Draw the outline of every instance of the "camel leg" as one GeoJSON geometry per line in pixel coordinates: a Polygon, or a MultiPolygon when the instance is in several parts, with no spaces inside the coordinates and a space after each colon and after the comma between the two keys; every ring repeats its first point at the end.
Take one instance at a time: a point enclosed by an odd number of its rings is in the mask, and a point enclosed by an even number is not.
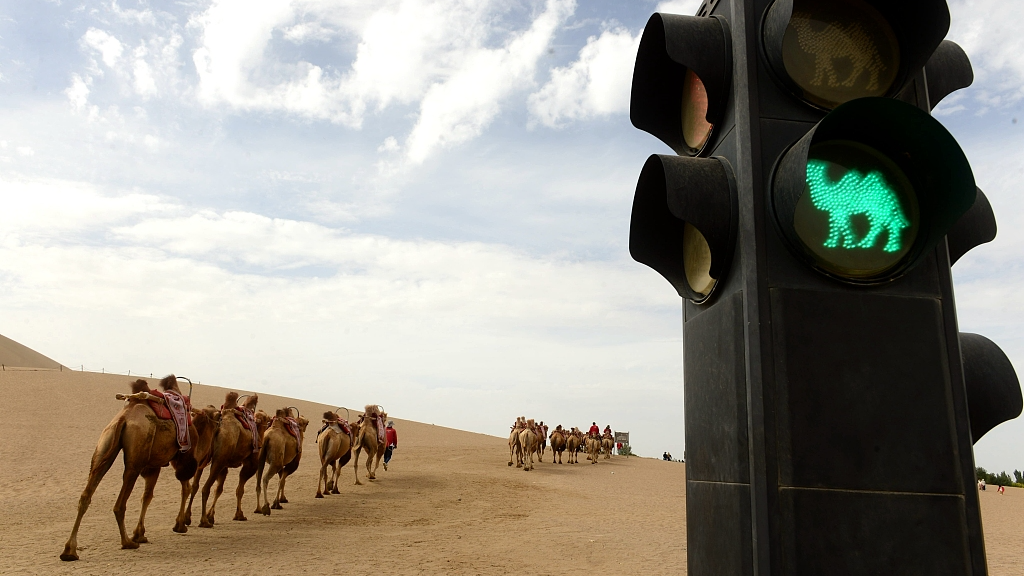
{"type": "Polygon", "coordinates": [[[181,486],[181,501],[178,515],[176,518],[175,526],[171,529],[174,533],[186,533],[188,529],[186,521],[186,504],[191,490],[188,478],[179,481],[181,486]]]}
{"type": "MultiPolygon", "coordinates": [[[[78,513],[70,536],[60,557],[64,561],[75,561],[79,559],[77,551],[77,536],[82,519],[91,503],[92,496],[102,479],[113,463],[120,450],[118,445],[115,450],[110,450],[106,453],[101,453],[99,446],[94,455],[86,486],[81,494],[78,509],[78,513]]],[[[101,438],[100,446],[104,446],[103,439],[101,438]]]]}
{"type": "Polygon", "coordinates": [[[194,499],[199,490],[200,485],[199,484],[205,468],[199,468],[196,472],[191,484],[190,494],[185,515],[185,525],[191,525],[191,512],[194,499]]]}
{"type": "Polygon", "coordinates": [[[333,477],[331,490],[331,494],[340,494],[339,486],[339,482],[342,466],[340,458],[332,463],[333,471],[333,477]]]}
{"type": "Polygon", "coordinates": [[[371,480],[375,480],[375,476],[371,468],[373,460],[375,454],[368,450],[367,453],[366,467],[368,479],[371,480]]]}
{"type": "Polygon", "coordinates": [[[268,517],[271,513],[271,509],[274,508],[270,505],[269,498],[269,483],[271,478],[277,475],[281,468],[282,467],[272,464],[263,479],[263,504],[260,512],[268,517]]]}
{"type": "Polygon", "coordinates": [[[124,521],[128,500],[141,471],[135,469],[126,467],[123,475],[122,486],[114,507],[113,511],[118,525],[122,543],[122,549],[137,549],[139,544],[128,538],[124,521]]]}
{"type": "Polygon", "coordinates": [[[211,488],[221,474],[222,469],[214,465],[210,465],[210,474],[202,489],[202,509],[201,518],[199,526],[205,528],[209,528],[213,527],[213,522],[211,522],[209,517],[208,506],[211,488]]]}
{"type": "Polygon", "coordinates": [[[322,460],[322,462],[318,478],[317,492],[314,498],[323,498],[324,496],[323,492],[325,491],[329,493],[330,489],[330,485],[327,476],[327,468],[329,463],[325,460],[322,460]],[[324,485],[324,491],[321,490],[321,485],[324,485]]]}
{"type": "Polygon", "coordinates": [[[276,509],[284,509],[281,505],[283,503],[288,503],[284,496],[284,492],[287,479],[289,475],[287,472],[282,472],[279,482],[278,497],[275,501],[276,509]]]}
{"type": "Polygon", "coordinates": [[[256,468],[255,464],[250,464],[251,459],[244,462],[239,474],[239,483],[236,489],[236,501],[237,499],[236,513],[232,520],[241,521],[248,521],[242,510],[241,505],[245,489],[245,485],[250,478],[256,473],[256,468]]]}
{"type": "Polygon", "coordinates": [[[355,479],[355,485],[362,485],[359,479],[358,474],[359,467],[358,465],[361,449],[361,445],[355,449],[355,455],[353,469],[354,467],[355,479]]]}
{"type": "Polygon", "coordinates": [[[212,501],[206,514],[207,519],[211,525],[215,524],[215,508],[220,496],[222,495],[227,476],[230,469],[226,467],[224,467],[217,478],[216,489],[213,495],[212,501]]]}
{"type": "Polygon", "coordinates": [[[160,467],[145,469],[141,474],[145,482],[145,484],[139,520],[138,524],[132,536],[132,540],[137,543],[148,543],[148,539],[145,536],[145,530],[144,521],[147,510],[153,498],[155,486],[160,474],[160,467]]]}

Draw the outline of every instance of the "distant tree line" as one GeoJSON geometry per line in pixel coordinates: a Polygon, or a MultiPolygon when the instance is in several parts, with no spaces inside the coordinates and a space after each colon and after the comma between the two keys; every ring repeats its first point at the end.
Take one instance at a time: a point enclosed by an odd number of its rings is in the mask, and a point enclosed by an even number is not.
{"type": "Polygon", "coordinates": [[[1011,486],[1024,488],[1024,473],[1018,470],[1013,470],[1013,478],[1004,471],[997,474],[989,472],[984,467],[976,467],[976,475],[978,480],[984,480],[987,485],[994,485],[1011,486]]]}

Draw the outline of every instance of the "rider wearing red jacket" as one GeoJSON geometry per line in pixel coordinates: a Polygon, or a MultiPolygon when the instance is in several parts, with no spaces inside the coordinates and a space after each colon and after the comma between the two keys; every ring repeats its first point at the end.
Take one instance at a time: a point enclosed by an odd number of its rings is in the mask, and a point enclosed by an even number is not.
{"type": "Polygon", "coordinates": [[[595,437],[599,437],[600,435],[600,430],[596,422],[593,422],[592,425],[589,430],[588,435],[588,436],[595,437]]]}

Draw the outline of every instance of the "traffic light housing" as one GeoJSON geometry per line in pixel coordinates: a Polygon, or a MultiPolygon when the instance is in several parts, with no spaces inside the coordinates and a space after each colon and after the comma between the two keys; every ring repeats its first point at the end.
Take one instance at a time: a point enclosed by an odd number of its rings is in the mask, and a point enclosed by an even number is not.
{"type": "Polygon", "coordinates": [[[630,115],[633,124],[657,137],[677,154],[649,156],[636,186],[630,228],[630,254],[663,275],[682,297],[689,574],[983,574],[987,572],[971,445],[996,425],[1019,414],[1023,403],[1015,370],[998,346],[981,336],[958,332],[950,266],[970,249],[995,237],[995,216],[956,140],[928,113],[943,98],[974,80],[964,50],[944,38],[950,23],[944,0],[707,0],[695,16],[654,14],[645,28],[634,71],[630,115]]]}

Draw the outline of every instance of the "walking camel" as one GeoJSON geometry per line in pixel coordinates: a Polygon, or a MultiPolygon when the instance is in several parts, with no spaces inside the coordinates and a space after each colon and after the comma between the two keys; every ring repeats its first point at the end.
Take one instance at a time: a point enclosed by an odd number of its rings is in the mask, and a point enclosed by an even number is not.
{"type": "Polygon", "coordinates": [[[560,424],[558,425],[555,430],[551,432],[550,437],[552,456],[552,463],[555,463],[557,457],[557,463],[562,465],[562,454],[566,448],[566,435],[560,424]]]}
{"type": "Polygon", "coordinates": [[[593,464],[597,464],[601,448],[601,443],[600,439],[593,436],[588,435],[586,439],[586,450],[588,454],[588,459],[590,459],[593,464]]]}
{"type": "Polygon", "coordinates": [[[535,452],[539,452],[539,440],[533,418],[526,421],[526,427],[519,432],[519,442],[522,449],[523,467],[525,471],[531,471],[534,467],[534,461],[533,456],[535,452]]]}
{"type": "Polygon", "coordinates": [[[523,466],[522,449],[519,439],[519,434],[525,426],[525,417],[520,416],[516,420],[510,433],[509,440],[510,458],[508,466],[512,466],[514,459],[518,468],[523,466]]]}
{"type": "MultiPolygon", "coordinates": [[[[182,451],[179,445],[177,431],[172,420],[159,419],[149,400],[164,402],[162,392],[151,390],[145,380],[138,379],[131,384],[131,396],[118,395],[127,402],[124,407],[102,431],[92,458],[87,483],[80,497],[76,521],[60,558],[66,561],[79,560],[77,537],[82,519],[88,508],[95,490],[119,453],[123,451],[124,470],[121,489],[114,506],[114,513],[120,533],[122,549],[137,549],[140,544],[148,542],[145,532],[144,520],[162,467],[171,464],[181,485],[181,501],[173,532],[186,533],[185,507],[189,491],[189,482],[197,466],[195,455],[197,448],[208,451],[216,426],[215,412],[209,409],[199,410],[190,409],[192,423],[187,426],[188,450],[182,451]],[[131,537],[127,534],[124,521],[128,499],[139,476],[143,477],[145,484],[139,521],[131,537]]],[[[170,375],[160,381],[161,390],[182,396],[175,375],[170,375]]]]}
{"type": "MultiPolygon", "coordinates": [[[[257,471],[259,453],[262,442],[262,435],[269,425],[269,416],[262,411],[255,411],[259,396],[255,394],[248,397],[242,406],[237,406],[238,394],[234,392],[228,392],[222,408],[220,426],[214,439],[210,467],[210,475],[202,489],[202,513],[199,527],[212,528],[215,522],[215,507],[223,489],[229,469],[241,467],[238,485],[236,489],[236,510],[233,520],[246,521],[241,505],[246,483],[257,471]],[[207,506],[211,488],[216,482],[216,489],[212,502],[207,506]]],[[[199,481],[198,472],[193,493],[199,481]]]]}
{"type": "Polygon", "coordinates": [[[612,450],[614,447],[614,439],[611,435],[606,433],[602,436],[601,441],[601,447],[606,459],[610,459],[611,457],[612,450]]]}
{"type": "Polygon", "coordinates": [[[581,435],[576,427],[573,427],[571,432],[568,435],[566,439],[566,449],[569,453],[569,464],[578,464],[578,455],[582,440],[581,435]]]}
{"type": "Polygon", "coordinates": [[[348,463],[351,457],[354,438],[352,430],[344,420],[342,420],[336,412],[325,412],[323,421],[326,427],[317,436],[318,451],[321,462],[316,498],[323,498],[325,494],[339,494],[338,482],[342,467],[348,463]],[[328,478],[327,466],[332,467],[332,472],[328,478]]]}
{"type": "Polygon", "coordinates": [[[263,444],[259,452],[257,478],[257,507],[254,513],[270,515],[270,509],[281,509],[281,502],[288,502],[284,498],[284,487],[288,476],[294,469],[291,464],[296,463],[301,455],[303,436],[309,421],[303,417],[291,418],[289,408],[277,410],[275,416],[263,437],[263,444]],[[279,475],[279,486],[273,505],[268,500],[269,481],[275,474],[279,475]]]}
{"type": "Polygon", "coordinates": [[[385,446],[385,441],[383,437],[384,423],[387,415],[379,405],[367,405],[358,422],[358,429],[354,434],[353,450],[354,454],[355,485],[361,485],[358,474],[358,466],[360,453],[365,450],[367,458],[366,462],[367,476],[371,481],[376,479],[376,471],[384,452],[385,446]],[[372,464],[376,459],[376,465],[372,464]]]}

